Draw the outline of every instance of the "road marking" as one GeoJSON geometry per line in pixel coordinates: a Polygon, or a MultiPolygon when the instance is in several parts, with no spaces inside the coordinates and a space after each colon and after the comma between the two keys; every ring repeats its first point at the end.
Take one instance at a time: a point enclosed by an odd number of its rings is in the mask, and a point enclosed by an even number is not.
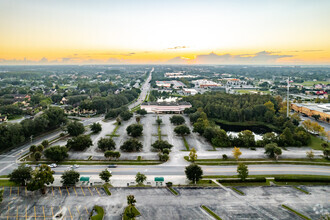
{"type": "Polygon", "coordinates": [[[76,195],[77,198],[77,193],[74,186],[73,188],[76,195]]]}
{"type": "Polygon", "coordinates": [[[53,196],[55,196],[54,193],[53,186],[52,188],[52,192],[53,196]]]}
{"type": "Polygon", "coordinates": [[[25,206],[25,219],[27,219],[27,206],[25,206]]]}
{"type": "Polygon", "coordinates": [[[89,187],[88,188],[91,195],[92,197],[93,195],[93,194],[89,187]]]}
{"type": "Polygon", "coordinates": [[[9,216],[10,206],[8,206],[7,216],[7,220],[9,219],[9,216]]]}
{"type": "Polygon", "coordinates": [[[85,205],[85,209],[88,216],[89,214],[89,213],[86,206],[85,205]]]}
{"type": "Polygon", "coordinates": [[[42,206],[43,211],[44,219],[45,220],[46,216],[45,215],[44,206],[42,206]]]}
{"type": "Polygon", "coordinates": [[[96,190],[99,195],[100,197],[101,195],[98,190],[96,186],[95,188],[96,190]]]}
{"type": "Polygon", "coordinates": [[[18,220],[18,207],[17,205],[17,210],[16,219],[18,220]]]}
{"type": "Polygon", "coordinates": [[[76,206],[77,211],[80,216],[80,212],[78,206],[76,206]]]}
{"type": "Polygon", "coordinates": [[[54,217],[53,211],[53,207],[51,207],[52,218],[53,217],[54,217]]]}
{"type": "Polygon", "coordinates": [[[70,195],[68,188],[66,186],[66,189],[68,193],[69,197],[70,195]]]}
{"type": "Polygon", "coordinates": [[[18,197],[19,195],[19,187],[17,187],[18,189],[18,197]]]}
{"type": "Polygon", "coordinates": [[[71,214],[70,208],[68,207],[67,206],[71,219],[73,219],[72,215],[71,214]]]}
{"type": "Polygon", "coordinates": [[[0,173],[6,169],[14,164],[14,163],[8,165],[7,166],[0,170],[0,173]]]}
{"type": "Polygon", "coordinates": [[[34,212],[35,220],[36,220],[37,216],[36,215],[36,209],[34,205],[34,212]]]}
{"type": "Polygon", "coordinates": [[[10,195],[8,196],[11,196],[12,191],[12,187],[10,185],[10,195]]]}
{"type": "Polygon", "coordinates": [[[85,194],[82,187],[80,187],[82,191],[84,196],[85,196],[85,194]]]}
{"type": "Polygon", "coordinates": [[[59,190],[61,197],[62,195],[61,188],[59,186],[59,190]]]}

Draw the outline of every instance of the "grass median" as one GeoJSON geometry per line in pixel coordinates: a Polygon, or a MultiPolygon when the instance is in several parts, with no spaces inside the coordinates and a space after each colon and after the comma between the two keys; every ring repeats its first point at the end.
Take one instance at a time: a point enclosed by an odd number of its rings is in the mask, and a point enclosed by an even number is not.
{"type": "Polygon", "coordinates": [[[223,220],[221,218],[206,206],[204,205],[202,205],[201,208],[203,209],[209,214],[213,217],[218,220],[223,220]]]}
{"type": "Polygon", "coordinates": [[[292,212],[302,218],[306,220],[310,220],[312,219],[306,216],[301,213],[300,213],[297,211],[283,204],[282,203],[282,207],[292,212]]]}

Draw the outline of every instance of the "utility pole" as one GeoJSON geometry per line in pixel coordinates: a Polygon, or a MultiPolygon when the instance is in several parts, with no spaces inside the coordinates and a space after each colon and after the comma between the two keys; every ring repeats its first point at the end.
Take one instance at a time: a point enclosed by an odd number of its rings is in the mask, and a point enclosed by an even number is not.
{"type": "Polygon", "coordinates": [[[289,117],[289,86],[290,88],[289,82],[289,78],[288,76],[287,87],[287,117],[289,117]]]}

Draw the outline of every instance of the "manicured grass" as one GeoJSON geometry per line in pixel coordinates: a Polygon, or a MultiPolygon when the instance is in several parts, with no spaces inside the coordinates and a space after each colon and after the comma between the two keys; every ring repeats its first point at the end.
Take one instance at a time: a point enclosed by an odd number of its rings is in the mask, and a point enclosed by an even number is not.
{"type": "Polygon", "coordinates": [[[134,214],[135,216],[136,217],[142,214],[137,210],[138,209],[134,206],[127,206],[125,209],[124,213],[123,214],[123,220],[129,220],[131,219],[127,217],[126,214],[127,213],[131,210],[134,214]]]}
{"type": "Polygon", "coordinates": [[[290,211],[304,219],[309,220],[310,220],[312,219],[304,215],[289,207],[283,204],[282,203],[282,207],[290,211]]]}
{"type": "Polygon", "coordinates": [[[168,187],[169,190],[175,195],[179,195],[179,193],[171,187],[168,187]]]}
{"type": "Polygon", "coordinates": [[[185,146],[187,151],[190,151],[189,145],[184,136],[182,136],[184,144],[184,146],[185,146]]]}
{"type": "Polygon", "coordinates": [[[220,183],[225,186],[230,186],[228,187],[233,186],[269,186],[269,183],[267,182],[245,182],[237,183],[233,183],[227,182],[229,183],[220,183]]]}
{"type": "Polygon", "coordinates": [[[329,81],[305,81],[302,83],[297,83],[295,84],[299,84],[307,86],[312,86],[318,84],[325,84],[326,85],[330,83],[329,81]]]}
{"type": "Polygon", "coordinates": [[[98,215],[91,216],[91,220],[102,220],[104,216],[104,209],[100,206],[94,206],[93,208],[93,212],[91,213],[94,213],[94,210],[97,214],[98,215]]]}
{"type": "MultiPolygon", "coordinates": [[[[214,187],[212,186],[218,187],[218,185],[211,180],[202,180],[204,179],[200,180],[194,185],[203,186],[209,186],[214,187]]],[[[191,184],[193,184],[192,182],[191,184]]]]}
{"type": "MultiPolygon", "coordinates": [[[[281,178],[290,178],[293,180],[297,179],[295,180],[306,178],[314,178],[312,179],[318,178],[329,179],[330,182],[330,178],[329,176],[315,175],[297,175],[293,174],[277,175],[273,175],[269,174],[271,175],[249,175],[248,178],[268,177],[281,178]]],[[[213,179],[220,178],[237,178],[237,175],[231,175],[227,176],[221,175],[207,175],[203,176],[204,179],[209,178],[215,178],[213,179]]]]}
{"type": "Polygon", "coordinates": [[[241,191],[234,187],[231,187],[231,189],[241,195],[245,195],[245,193],[241,191]]]}
{"type": "Polygon", "coordinates": [[[292,187],[306,194],[311,194],[309,192],[298,187],[294,186],[292,187]]]}
{"type": "Polygon", "coordinates": [[[108,186],[109,185],[105,184],[103,186],[104,189],[108,196],[109,195],[110,197],[111,194],[110,189],[109,191],[108,186]]]}
{"type": "Polygon", "coordinates": [[[0,180],[0,186],[19,186],[13,182],[12,182],[8,180],[0,180]]]}
{"type": "Polygon", "coordinates": [[[268,123],[256,121],[237,122],[232,122],[215,118],[209,118],[210,121],[214,121],[215,123],[226,124],[224,125],[243,126],[263,126],[267,127],[272,130],[274,131],[281,132],[281,129],[280,129],[273,125],[268,123]]]}
{"type": "MultiPolygon", "coordinates": [[[[301,165],[315,165],[330,166],[330,163],[322,163],[304,162],[298,162],[284,161],[280,161],[274,162],[276,161],[255,162],[250,161],[252,162],[247,161],[249,162],[245,162],[245,164],[250,165],[268,164],[284,164],[301,165]]],[[[232,165],[236,165],[239,163],[237,162],[231,162],[227,163],[221,162],[195,162],[196,164],[201,165],[219,166],[221,165],[226,166],[232,165]]]]}
{"type": "Polygon", "coordinates": [[[8,178],[8,175],[0,175],[0,178],[8,178]]]}
{"type": "Polygon", "coordinates": [[[134,112],[140,109],[141,104],[140,104],[136,106],[130,110],[130,112],[134,112]]]}
{"type": "Polygon", "coordinates": [[[308,146],[315,150],[323,150],[323,149],[321,145],[322,143],[326,143],[325,141],[313,135],[310,135],[310,142],[308,146]]]}
{"type": "Polygon", "coordinates": [[[116,132],[118,129],[120,125],[116,123],[117,124],[115,128],[109,136],[112,138],[112,137],[116,137],[117,136],[116,132]]]}
{"type": "Polygon", "coordinates": [[[202,205],[201,208],[202,208],[207,212],[213,217],[218,220],[223,220],[221,218],[206,206],[204,205],[202,205]]]}

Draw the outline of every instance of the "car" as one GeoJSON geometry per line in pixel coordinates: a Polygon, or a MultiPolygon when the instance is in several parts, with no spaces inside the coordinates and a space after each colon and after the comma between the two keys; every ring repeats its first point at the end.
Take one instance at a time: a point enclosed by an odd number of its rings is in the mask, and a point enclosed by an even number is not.
{"type": "Polygon", "coordinates": [[[75,165],[69,167],[73,169],[79,168],[79,165],[78,165],[75,164],[75,165]]]}
{"type": "Polygon", "coordinates": [[[49,168],[56,168],[57,166],[58,165],[54,163],[47,166],[51,167],[49,168]]]}
{"type": "Polygon", "coordinates": [[[116,168],[118,166],[114,164],[110,164],[112,165],[108,165],[108,168],[116,168]]]}

